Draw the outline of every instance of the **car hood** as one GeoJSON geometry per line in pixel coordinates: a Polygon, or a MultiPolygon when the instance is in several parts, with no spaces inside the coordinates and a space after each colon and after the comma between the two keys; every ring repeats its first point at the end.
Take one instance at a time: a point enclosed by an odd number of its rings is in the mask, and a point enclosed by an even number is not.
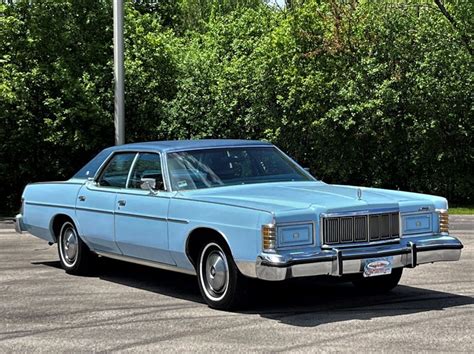
{"type": "Polygon", "coordinates": [[[375,208],[398,207],[401,202],[409,205],[432,202],[434,197],[420,194],[371,188],[350,186],[332,185],[317,181],[313,182],[296,182],[270,183],[222,187],[183,192],[182,197],[201,201],[219,203],[268,211],[275,212],[313,207],[330,211],[367,209],[367,207],[375,208]]]}

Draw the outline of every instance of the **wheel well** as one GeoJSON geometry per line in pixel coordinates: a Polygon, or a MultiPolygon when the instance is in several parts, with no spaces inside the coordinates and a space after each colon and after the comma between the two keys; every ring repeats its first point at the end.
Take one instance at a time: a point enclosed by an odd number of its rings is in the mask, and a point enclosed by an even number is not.
{"type": "Polygon", "coordinates": [[[52,235],[55,241],[56,242],[57,242],[61,228],[64,223],[64,222],[68,221],[74,224],[73,220],[68,216],[63,214],[59,214],[54,217],[54,218],[52,222],[52,235]]]}
{"type": "Polygon", "coordinates": [[[199,253],[204,246],[209,242],[214,241],[221,245],[228,254],[231,255],[231,252],[226,240],[221,233],[213,229],[207,228],[197,228],[190,233],[187,240],[186,247],[186,253],[189,259],[195,268],[198,261],[199,253]]]}

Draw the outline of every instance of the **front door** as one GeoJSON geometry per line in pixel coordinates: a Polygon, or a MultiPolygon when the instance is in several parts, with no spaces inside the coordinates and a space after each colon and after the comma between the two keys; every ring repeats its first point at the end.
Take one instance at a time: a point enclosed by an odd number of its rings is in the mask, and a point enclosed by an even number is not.
{"type": "Polygon", "coordinates": [[[112,157],[103,171],[96,181],[87,182],[79,191],[76,203],[76,215],[79,225],[79,232],[89,246],[98,251],[121,254],[114,240],[114,214],[116,206],[117,192],[125,187],[130,168],[137,153],[117,153],[112,157]]]}
{"type": "Polygon", "coordinates": [[[167,216],[171,193],[164,191],[160,154],[156,153],[140,152],[135,162],[129,177],[127,188],[117,193],[115,216],[115,241],[124,255],[131,257],[169,264],[175,264],[169,252],[167,216]],[[155,190],[141,189],[147,187],[142,183],[142,178],[155,180],[155,190]]]}

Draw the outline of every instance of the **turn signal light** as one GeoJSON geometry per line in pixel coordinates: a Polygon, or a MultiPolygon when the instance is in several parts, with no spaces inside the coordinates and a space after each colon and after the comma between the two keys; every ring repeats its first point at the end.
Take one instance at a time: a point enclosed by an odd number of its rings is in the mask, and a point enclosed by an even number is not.
{"type": "Polygon", "coordinates": [[[274,224],[268,224],[262,226],[262,232],[263,250],[266,251],[271,251],[275,250],[276,246],[276,228],[274,224]]]}
{"type": "Polygon", "coordinates": [[[439,215],[439,227],[440,233],[448,234],[449,232],[449,215],[448,210],[440,210],[438,211],[439,215]]]}

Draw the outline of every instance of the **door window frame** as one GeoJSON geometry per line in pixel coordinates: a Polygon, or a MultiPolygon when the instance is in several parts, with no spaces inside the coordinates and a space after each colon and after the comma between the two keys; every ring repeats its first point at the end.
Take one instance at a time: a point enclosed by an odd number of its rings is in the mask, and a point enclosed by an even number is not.
{"type": "Polygon", "coordinates": [[[97,187],[102,188],[109,189],[107,190],[114,189],[120,190],[122,189],[126,189],[128,184],[131,169],[135,162],[137,158],[137,153],[133,151],[123,151],[119,152],[113,152],[105,162],[103,166],[101,166],[100,172],[94,180],[95,183],[97,187]],[[131,164],[128,171],[127,172],[127,177],[125,183],[125,187],[109,186],[104,186],[100,184],[100,181],[104,174],[107,169],[110,165],[115,156],[120,155],[124,155],[126,154],[131,155],[135,155],[132,160],[131,164]]]}
{"type": "Polygon", "coordinates": [[[165,175],[163,167],[163,160],[161,154],[158,152],[142,151],[138,151],[130,167],[129,173],[127,179],[125,189],[133,191],[141,190],[143,189],[137,188],[133,188],[129,186],[130,184],[130,180],[135,167],[140,157],[140,155],[147,154],[156,154],[159,156],[160,164],[161,175],[163,185],[163,189],[159,189],[155,191],[160,192],[164,192],[168,191],[166,187],[165,179],[165,175]]]}
{"type": "Polygon", "coordinates": [[[163,182],[163,190],[159,190],[158,192],[170,192],[169,181],[167,177],[167,171],[164,157],[162,153],[158,151],[148,150],[142,150],[117,150],[112,152],[104,161],[97,171],[97,172],[92,180],[97,188],[104,190],[117,190],[123,192],[127,191],[131,192],[144,191],[136,188],[128,188],[132,171],[138,159],[140,153],[158,154],[160,158],[160,162],[161,166],[163,182]],[[115,155],[124,153],[135,154],[131,165],[130,166],[127,176],[126,184],[124,188],[118,187],[113,187],[101,186],[99,183],[100,178],[102,177],[103,173],[115,155]]]}

